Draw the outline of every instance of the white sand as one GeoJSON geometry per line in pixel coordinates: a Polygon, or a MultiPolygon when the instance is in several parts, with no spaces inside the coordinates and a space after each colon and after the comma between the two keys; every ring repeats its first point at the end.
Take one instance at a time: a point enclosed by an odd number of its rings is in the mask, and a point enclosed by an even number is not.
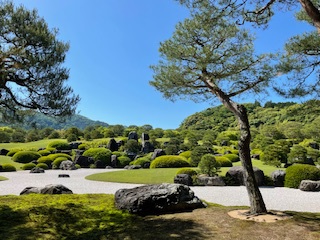
{"type": "MultiPolygon", "coordinates": [[[[74,194],[89,193],[103,193],[114,194],[118,189],[125,188],[132,188],[141,185],[137,184],[128,184],[90,181],[85,179],[86,176],[96,173],[107,172],[116,170],[100,169],[79,169],[74,171],[52,170],[48,170],[43,174],[30,174],[29,171],[7,172],[1,172],[0,175],[10,179],[5,181],[0,181],[0,195],[19,195],[22,190],[27,187],[43,187],[49,184],[61,184],[72,190],[74,194]],[[69,174],[71,178],[58,178],[58,174],[69,174]]],[[[304,192],[297,189],[283,188],[261,187],[260,190],[263,196],[267,209],[283,211],[286,210],[312,212],[320,212],[320,192],[304,192]]],[[[249,206],[249,200],[245,186],[229,187],[191,187],[197,197],[206,201],[227,206],[249,206]]]]}

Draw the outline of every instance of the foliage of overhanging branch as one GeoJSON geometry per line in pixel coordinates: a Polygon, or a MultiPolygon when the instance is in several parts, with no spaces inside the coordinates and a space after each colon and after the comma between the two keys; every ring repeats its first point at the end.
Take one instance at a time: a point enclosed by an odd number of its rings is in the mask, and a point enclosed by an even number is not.
{"type": "Polygon", "coordinates": [[[162,59],[159,64],[151,67],[155,73],[154,80],[150,82],[155,88],[163,93],[165,97],[173,100],[177,97],[182,98],[188,97],[195,101],[202,101],[215,97],[214,93],[216,89],[223,91],[227,97],[232,97],[248,91],[260,92],[268,84],[270,79],[276,75],[275,69],[272,65],[272,59],[274,56],[266,54],[256,55],[253,49],[253,37],[245,30],[241,29],[235,25],[228,9],[221,10],[211,6],[210,8],[203,8],[202,13],[197,12],[193,12],[190,18],[178,24],[172,38],[162,43],[159,50],[161,54],[162,59]]]}
{"type": "Polygon", "coordinates": [[[69,48],[69,44],[57,40],[57,30],[49,30],[45,20],[39,17],[36,10],[31,11],[27,10],[23,7],[16,7],[10,2],[0,3],[0,110],[2,117],[11,120],[19,117],[20,110],[29,109],[37,110],[43,113],[55,116],[65,116],[73,114],[79,101],[79,97],[73,94],[73,90],[65,84],[69,76],[69,70],[63,66],[65,59],[65,55],[69,48]]]}

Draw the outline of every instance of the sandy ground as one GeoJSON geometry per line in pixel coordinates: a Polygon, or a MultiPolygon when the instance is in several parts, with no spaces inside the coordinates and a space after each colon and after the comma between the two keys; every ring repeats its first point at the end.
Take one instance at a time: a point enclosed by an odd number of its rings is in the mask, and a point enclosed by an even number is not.
{"type": "MultiPolygon", "coordinates": [[[[137,184],[130,184],[101,182],[86,180],[85,177],[92,174],[117,170],[99,169],[79,169],[74,171],[52,170],[48,170],[43,174],[30,174],[29,171],[9,172],[0,173],[0,175],[10,179],[5,181],[0,181],[0,195],[19,195],[22,190],[27,187],[43,187],[49,184],[61,184],[72,190],[74,194],[89,193],[103,193],[114,194],[118,189],[125,188],[132,188],[141,185],[137,184]],[[58,178],[58,174],[69,174],[71,178],[58,178]]],[[[320,192],[304,192],[297,189],[264,187],[261,187],[260,190],[268,210],[273,210],[282,211],[287,210],[305,212],[320,212],[320,192]]],[[[211,187],[191,187],[197,197],[206,201],[227,206],[249,206],[249,200],[245,186],[211,187]]]]}

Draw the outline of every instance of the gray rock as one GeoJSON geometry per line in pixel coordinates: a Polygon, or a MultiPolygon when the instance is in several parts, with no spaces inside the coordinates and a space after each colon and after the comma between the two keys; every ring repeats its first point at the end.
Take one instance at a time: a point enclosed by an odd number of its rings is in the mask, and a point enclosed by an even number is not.
{"type": "Polygon", "coordinates": [[[143,167],[140,165],[128,165],[123,168],[129,170],[141,169],[143,167]]]}
{"type": "Polygon", "coordinates": [[[141,138],[142,141],[146,141],[150,139],[149,135],[146,133],[142,133],[141,138]]]}
{"type": "Polygon", "coordinates": [[[128,136],[128,140],[132,139],[138,141],[138,134],[134,131],[133,131],[129,133],[128,136]]]}
{"type": "Polygon", "coordinates": [[[118,209],[127,210],[131,213],[142,215],[157,214],[188,211],[191,211],[197,208],[202,208],[207,206],[197,198],[192,190],[188,186],[180,184],[167,184],[163,184],[151,185],[147,185],[130,189],[122,189],[118,190],[115,194],[115,204],[118,209]]]}
{"type": "Polygon", "coordinates": [[[188,186],[192,186],[193,185],[193,181],[190,175],[186,174],[177,174],[174,178],[174,183],[179,184],[183,184],[188,186]]]}
{"type": "Polygon", "coordinates": [[[145,141],[142,143],[142,147],[141,151],[146,154],[146,153],[150,153],[150,152],[154,151],[154,148],[152,144],[148,141],[145,141]]]}
{"type": "Polygon", "coordinates": [[[119,146],[115,139],[113,137],[108,143],[107,148],[113,152],[116,151],[118,151],[119,147],[119,146]]]}
{"type": "Polygon", "coordinates": [[[60,174],[59,173],[58,178],[70,178],[70,175],[68,174],[60,174]]]}
{"type": "Polygon", "coordinates": [[[282,170],[276,170],[271,173],[271,178],[273,182],[275,187],[283,187],[284,185],[285,178],[286,172],[282,170]]]}
{"type": "MultiPolygon", "coordinates": [[[[234,181],[235,185],[245,185],[244,180],[243,170],[244,171],[242,166],[233,166],[235,167],[231,167],[226,174],[226,176],[230,178],[234,181]]],[[[256,181],[257,181],[258,186],[263,186],[264,184],[264,175],[263,171],[258,168],[254,167],[253,168],[253,169],[256,181]]]]}
{"type": "Polygon", "coordinates": [[[28,187],[23,190],[20,194],[20,195],[24,195],[33,193],[42,194],[73,194],[73,192],[71,190],[64,186],[60,184],[55,184],[57,185],[52,184],[50,185],[48,185],[43,188],[35,187],[28,187]]]}
{"type": "Polygon", "coordinates": [[[302,180],[299,186],[299,189],[303,191],[307,191],[316,192],[320,191],[320,180],[318,181],[306,180],[302,180]]]}
{"type": "Polygon", "coordinates": [[[65,160],[67,161],[62,161],[60,164],[59,168],[62,170],[75,170],[77,169],[74,162],[70,160],[65,160]]]}
{"type": "Polygon", "coordinates": [[[210,176],[199,176],[198,178],[197,176],[197,181],[200,185],[209,186],[224,186],[226,185],[222,178],[218,176],[208,177],[210,176]]]}
{"type": "Polygon", "coordinates": [[[111,155],[111,166],[114,168],[118,166],[118,159],[117,155],[111,155]]]}
{"type": "Polygon", "coordinates": [[[76,155],[74,161],[74,163],[80,165],[82,169],[83,168],[89,168],[91,164],[94,164],[94,161],[92,157],[88,157],[80,155],[76,155]]]}
{"type": "Polygon", "coordinates": [[[70,149],[78,149],[79,145],[83,144],[81,143],[83,142],[71,142],[69,143],[70,149]]]}
{"type": "Polygon", "coordinates": [[[153,160],[157,157],[164,155],[165,155],[165,151],[162,149],[155,149],[151,158],[151,160],[153,160]]]}
{"type": "Polygon", "coordinates": [[[30,172],[31,173],[45,173],[45,170],[43,168],[35,167],[31,169],[30,172]]]}
{"type": "Polygon", "coordinates": [[[0,155],[2,155],[6,156],[9,151],[10,150],[5,149],[1,149],[0,151],[0,155]]]}

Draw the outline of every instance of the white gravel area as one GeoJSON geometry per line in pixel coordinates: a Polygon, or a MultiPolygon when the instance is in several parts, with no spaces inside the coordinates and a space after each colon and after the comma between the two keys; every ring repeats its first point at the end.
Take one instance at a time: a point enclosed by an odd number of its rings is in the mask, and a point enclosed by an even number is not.
{"type": "MultiPolygon", "coordinates": [[[[72,190],[74,194],[91,193],[101,193],[114,194],[118,189],[125,188],[131,188],[142,185],[136,184],[130,184],[102,182],[86,180],[85,177],[92,174],[111,171],[117,171],[114,169],[110,170],[106,169],[79,169],[74,171],[54,170],[48,170],[43,174],[30,174],[29,171],[7,172],[0,173],[0,175],[10,179],[5,181],[0,181],[0,195],[19,195],[22,190],[27,187],[43,187],[49,184],[61,184],[72,190]],[[58,178],[58,174],[69,174],[71,178],[58,178]]],[[[283,188],[261,187],[260,190],[263,196],[267,209],[284,211],[285,210],[309,212],[320,212],[320,192],[304,192],[297,189],[283,188]]],[[[191,187],[197,197],[206,201],[227,206],[249,206],[249,201],[247,192],[245,186],[211,187],[191,187]]]]}

